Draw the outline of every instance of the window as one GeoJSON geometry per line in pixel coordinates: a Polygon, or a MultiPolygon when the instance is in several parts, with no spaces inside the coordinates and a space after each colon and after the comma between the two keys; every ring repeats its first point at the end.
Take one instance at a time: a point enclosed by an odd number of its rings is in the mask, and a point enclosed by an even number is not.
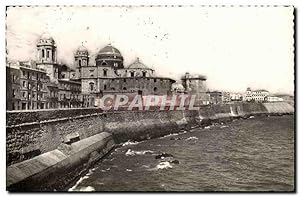
{"type": "Polygon", "coordinates": [[[32,94],[28,93],[28,99],[31,99],[31,95],[32,94]]]}
{"type": "Polygon", "coordinates": [[[104,85],[104,90],[106,90],[107,89],[107,85],[104,85]]]}
{"type": "Polygon", "coordinates": [[[39,74],[37,73],[36,75],[36,79],[39,80],[39,74]]]}
{"type": "Polygon", "coordinates": [[[48,49],[47,54],[47,58],[51,57],[50,56],[50,51],[48,49]]]}
{"type": "Polygon", "coordinates": [[[124,82],[126,82],[126,79],[124,79],[124,82]]]}
{"type": "Polygon", "coordinates": [[[134,72],[129,73],[131,74],[131,77],[134,77],[134,72]]]}
{"type": "Polygon", "coordinates": [[[81,60],[78,61],[80,67],[82,64],[81,60]]]}
{"type": "Polygon", "coordinates": [[[27,82],[23,81],[23,87],[26,87],[26,83],[27,82]]]}
{"type": "Polygon", "coordinates": [[[156,79],[154,79],[154,82],[156,82],[156,79]]]}
{"type": "Polygon", "coordinates": [[[125,87],[123,87],[123,90],[127,90],[127,88],[125,87]]]}
{"type": "Polygon", "coordinates": [[[44,59],[45,55],[45,51],[46,50],[42,49],[42,56],[44,59]]]}
{"type": "Polygon", "coordinates": [[[146,71],[143,71],[143,77],[146,77],[146,71]]]}
{"type": "Polygon", "coordinates": [[[94,83],[92,82],[89,83],[90,91],[93,91],[94,89],[94,83]]]}
{"type": "Polygon", "coordinates": [[[106,62],[102,62],[101,65],[103,66],[107,66],[107,63],[106,62]]]}
{"type": "Polygon", "coordinates": [[[15,89],[12,89],[12,94],[13,92],[12,97],[15,98],[16,94],[15,89]]]}
{"type": "Polygon", "coordinates": [[[12,79],[13,77],[13,82],[17,81],[16,80],[16,76],[14,74],[13,76],[12,79]]]}
{"type": "Polygon", "coordinates": [[[154,92],[157,92],[157,87],[154,87],[154,92]]]}
{"type": "Polygon", "coordinates": [[[26,96],[26,93],[24,91],[22,94],[23,98],[27,97],[26,96]]]}
{"type": "Polygon", "coordinates": [[[107,70],[105,68],[103,71],[103,76],[107,76],[107,70]]]}

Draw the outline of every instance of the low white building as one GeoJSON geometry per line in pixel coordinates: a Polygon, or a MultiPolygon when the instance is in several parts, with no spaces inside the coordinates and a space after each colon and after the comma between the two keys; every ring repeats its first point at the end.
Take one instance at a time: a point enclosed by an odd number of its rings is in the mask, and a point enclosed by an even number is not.
{"type": "Polygon", "coordinates": [[[255,90],[252,91],[250,88],[247,88],[246,93],[244,99],[244,100],[249,101],[253,100],[257,102],[262,102],[267,101],[267,99],[270,93],[269,92],[269,91],[263,89],[255,90]]]}
{"type": "Polygon", "coordinates": [[[276,96],[268,96],[267,99],[268,102],[279,102],[284,101],[284,99],[276,96]]]}

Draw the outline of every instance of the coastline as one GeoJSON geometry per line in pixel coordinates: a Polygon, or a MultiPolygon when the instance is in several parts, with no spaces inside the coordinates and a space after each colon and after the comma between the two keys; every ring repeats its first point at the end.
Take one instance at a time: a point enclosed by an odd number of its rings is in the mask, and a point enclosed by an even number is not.
{"type": "MultiPolygon", "coordinates": [[[[129,140],[136,141],[151,139],[193,128],[200,127],[204,127],[216,122],[224,122],[231,121],[235,119],[243,119],[252,116],[263,116],[274,115],[293,114],[292,106],[285,104],[280,104],[276,103],[267,107],[262,104],[231,104],[219,106],[209,106],[198,111],[153,111],[131,112],[97,113],[96,109],[91,109],[88,114],[76,116],[78,109],[73,109],[73,113],[68,113],[72,110],[66,110],[65,116],[60,119],[47,119],[47,115],[48,111],[39,112],[32,112],[32,119],[35,124],[31,124],[26,118],[19,126],[13,125],[8,125],[7,130],[7,134],[11,142],[15,142],[10,135],[17,136],[18,132],[26,136],[26,132],[30,133],[34,132],[38,133],[42,131],[40,135],[33,135],[35,146],[39,148],[42,147],[41,154],[35,155],[28,159],[21,158],[21,161],[15,160],[11,156],[11,163],[7,168],[7,189],[10,191],[26,191],[26,187],[31,191],[50,191],[63,189],[84,172],[111,150],[117,144],[123,143],[129,140]],[[62,175],[57,177],[53,175],[51,180],[40,182],[54,173],[62,175]],[[56,162],[52,162],[53,158],[57,158],[56,162]],[[41,116],[36,115],[40,113],[44,114],[41,116]],[[39,182],[39,186],[36,188],[37,182],[39,182]],[[64,182],[60,177],[63,176],[64,182]]],[[[23,142],[21,150],[34,150],[33,147],[26,147],[26,143],[23,142]]],[[[11,148],[7,150],[7,156],[16,149],[11,148]]],[[[8,112],[8,122],[10,121],[9,116],[11,112],[8,112]]],[[[25,112],[24,116],[28,118],[27,113],[31,112],[25,112]]],[[[20,117],[20,112],[15,112],[20,117]]]]}

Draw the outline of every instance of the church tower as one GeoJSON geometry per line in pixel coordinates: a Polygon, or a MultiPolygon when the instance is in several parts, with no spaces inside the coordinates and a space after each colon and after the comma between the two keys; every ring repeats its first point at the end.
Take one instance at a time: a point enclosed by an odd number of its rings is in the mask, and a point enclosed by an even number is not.
{"type": "Polygon", "coordinates": [[[37,45],[37,66],[40,68],[45,69],[50,78],[51,81],[57,82],[58,78],[58,69],[57,60],[56,45],[54,40],[48,33],[44,33],[39,39],[37,45]]]}
{"type": "Polygon", "coordinates": [[[82,43],[82,46],[79,47],[76,52],[74,57],[75,61],[76,74],[76,78],[79,79],[81,79],[82,75],[82,69],[80,68],[85,67],[87,67],[89,64],[89,54],[87,49],[83,45],[82,43]]]}

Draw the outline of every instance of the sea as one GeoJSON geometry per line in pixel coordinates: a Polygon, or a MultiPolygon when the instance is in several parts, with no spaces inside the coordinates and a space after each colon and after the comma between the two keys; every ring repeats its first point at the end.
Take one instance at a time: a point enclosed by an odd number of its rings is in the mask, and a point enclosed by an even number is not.
{"type": "Polygon", "coordinates": [[[134,192],[138,191],[144,192],[249,192],[276,191],[280,192],[291,191],[295,190],[294,123],[294,115],[289,115],[279,116],[258,117],[252,116],[244,120],[234,120],[229,123],[218,123],[202,128],[195,128],[188,130],[183,130],[179,133],[139,142],[133,142],[129,141],[120,145],[95,165],[72,186],[66,189],[70,191],[83,191],[87,192],[98,191],[116,191],[120,192],[129,191],[134,192]]]}

